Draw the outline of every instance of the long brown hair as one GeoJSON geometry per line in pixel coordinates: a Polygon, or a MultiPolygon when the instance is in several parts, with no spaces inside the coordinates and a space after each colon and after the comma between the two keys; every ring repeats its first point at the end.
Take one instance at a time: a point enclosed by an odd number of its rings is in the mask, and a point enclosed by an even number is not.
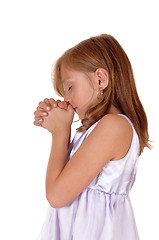
{"type": "Polygon", "coordinates": [[[149,143],[148,124],[147,117],[138,95],[136,87],[132,69],[131,64],[124,50],[113,36],[106,34],[101,34],[101,35],[89,38],[81,42],[72,48],[66,51],[56,62],[53,71],[53,82],[54,88],[58,95],[64,97],[64,91],[62,82],[61,77],[61,65],[62,63],[72,69],[86,73],[91,73],[95,72],[99,68],[104,68],[108,72],[109,78],[109,83],[107,87],[104,91],[102,96],[98,102],[90,107],[87,111],[83,120],[81,121],[82,125],[77,130],[78,132],[87,130],[90,126],[100,119],[109,112],[111,105],[113,105],[117,108],[130,119],[134,126],[139,137],[140,145],[140,156],[145,146],[151,149],[151,145],[149,143]]]}

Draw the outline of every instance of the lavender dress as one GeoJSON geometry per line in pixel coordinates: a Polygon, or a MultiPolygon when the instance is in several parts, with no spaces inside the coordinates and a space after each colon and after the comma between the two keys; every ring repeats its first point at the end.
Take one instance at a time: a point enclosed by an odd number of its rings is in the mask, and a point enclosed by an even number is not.
{"type": "MultiPolygon", "coordinates": [[[[124,114],[117,114],[126,118],[132,126],[133,134],[132,142],[128,152],[124,158],[114,161],[109,161],[101,171],[85,190],[72,202],[68,206],[61,208],[53,208],[49,205],[44,224],[40,235],[38,239],[41,240],[139,240],[138,234],[133,211],[129,197],[129,192],[133,185],[135,178],[138,164],[139,144],[138,136],[132,123],[124,114]]],[[[69,156],[68,160],[77,150],[85,139],[91,132],[93,130],[100,120],[99,120],[89,128],[86,132],[80,133],[76,133],[68,150],[69,156]]]]}

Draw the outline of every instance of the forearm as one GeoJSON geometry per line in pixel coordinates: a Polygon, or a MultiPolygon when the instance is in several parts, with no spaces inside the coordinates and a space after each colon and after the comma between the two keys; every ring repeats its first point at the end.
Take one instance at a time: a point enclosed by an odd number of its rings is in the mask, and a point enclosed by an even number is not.
{"type": "Polygon", "coordinates": [[[51,199],[54,193],[54,192],[56,181],[58,177],[64,168],[67,162],[67,154],[68,146],[70,142],[70,132],[62,132],[62,134],[56,134],[52,136],[52,142],[50,154],[47,168],[46,177],[46,196],[48,200],[51,199]]]}

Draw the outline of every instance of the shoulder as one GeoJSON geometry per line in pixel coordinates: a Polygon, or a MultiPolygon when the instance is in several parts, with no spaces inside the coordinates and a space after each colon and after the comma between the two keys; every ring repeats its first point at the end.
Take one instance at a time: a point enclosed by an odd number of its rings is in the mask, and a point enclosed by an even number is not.
{"type": "Polygon", "coordinates": [[[117,131],[122,132],[127,131],[125,132],[130,131],[132,131],[132,128],[130,124],[126,118],[120,115],[111,114],[107,114],[103,117],[102,117],[97,126],[98,126],[100,130],[101,127],[104,131],[105,128],[107,131],[113,132],[117,131]]]}
{"type": "Polygon", "coordinates": [[[119,159],[125,156],[125,155],[129,148],[130,147],[133,135],[133,131],[132,127],[129,122],[126,118],[120,115],[110,114],[108,114],[101,118],[101,119],[97,125],[96,128],[96,130],[94,129],[96,133],[96,135],[103,136],[103,138],[107,138],[115,150],[114,151],[114,159],[119,159]]]}

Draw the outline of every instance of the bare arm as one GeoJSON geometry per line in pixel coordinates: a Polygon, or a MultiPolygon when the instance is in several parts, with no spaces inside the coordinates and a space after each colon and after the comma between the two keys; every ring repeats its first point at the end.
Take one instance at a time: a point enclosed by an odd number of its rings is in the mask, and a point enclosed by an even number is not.
{"type": "Polygon", "coordinates": [[[56,180],[60,174],[63,170],[67,162],[67,152],[70,141],[70,131],[60,133],[52,135],[52,141],[50,155],[47,168],[46,177],[46,194],[47,200],[52,202],[52,198],[54,202],[55,205],[56,203],[56,199],[54,195],[54,189],[56,180]]]}
{"type": "Polygon", "coordinates": [[[95,128],[85,140],[79,148],[69,160],[66,165],[66,151],[68,142],[66,141],[66,137],[62,137],[60,134],[55,138],[53,140],[52,151],[52,155],[50,155],[47,177],[47,198],[51,206],[55,208],[60,208],[66,206],[72,202],[93,180],[99,173],[107,163],[109,160],[118,159],[124,157],[128,150],[130,146],[132,137],[132,129],[130,125],[126,119],[120,116],[109,114],[102,118],[95,128]]]}

